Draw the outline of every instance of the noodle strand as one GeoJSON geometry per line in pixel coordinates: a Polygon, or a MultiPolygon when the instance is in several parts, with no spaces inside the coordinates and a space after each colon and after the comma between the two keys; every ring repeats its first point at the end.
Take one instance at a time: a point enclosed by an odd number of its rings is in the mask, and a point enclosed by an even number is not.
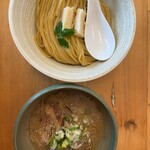
{"type": "MultiPolygon", "coordinates": [[[[35,42],[36,44],[39,48],[42,53],[47,57],[51,57],[58,61],[66,64],[79,65],[85,66],[90,64],[95,60],[88,52],[84,43],[84,40],[74,36],[67,38],[67,40],[69,43],[69,49],[66,49],[60,46],[58,42],[57,38],[54,32],[54,30],[56,26],[61,19],[62,12],[64,7],[69,6],[69,7],[80,8],[84,9],[86,12],[87,1],[85,0],[37,0],[36,13],[36,23],[35,21],[37,32],[36,30],[35,42]]],[[[107,5],[102,1],[100,1],[101,7],[104,14],[109,23],[110,23],[111,19],[110,15],[110,11],[107,5]]]]}

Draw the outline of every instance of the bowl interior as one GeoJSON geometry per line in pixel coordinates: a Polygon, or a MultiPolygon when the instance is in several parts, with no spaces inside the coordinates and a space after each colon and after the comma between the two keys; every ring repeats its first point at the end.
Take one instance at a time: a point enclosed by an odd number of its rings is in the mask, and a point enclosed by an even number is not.
{"type": "Polygon", "coordinates": [[[105,0],[110,8],[112,17],[112,28],[114,32],[116,40],[116,47],[115,51],[113,55],[109,60],[102,62],[96,62],[86,67],[66,65],[58,62],[50,58],[46,58],[38,49],[34,42],[35,30],[35,14],[36,0],[10,0],[9,15],[9,22],[12,35],[15,42],[18,48],[21,53],[26,59],[30,64],[43,73],[53,78],[65,81],[74,82],[78,82],[91,80],[102,76],[109,72],[113,69],[121,62],[128,52],[133,40],[134,35],[135,31],[135,12],[133,2],[132,0],[125,1],[119,0],[105,0]]]}
{"type": "MultiPolygon", "coordinates": [[[[45,99],[50,94],[57,94],[55,93],[61,90],[62,92],[62,89],[58,89],[50,92],[44,93],[41,95],[38,94],[30,99],[22,109],[17,119],[17,121],[15,127],[14,142],[15,146],[15,150],[35,150],[35,148],[31,141],[30,142],[29,133],[29,121],[30,115],[33,110],[38,103],[42,100],[40,99],[45,99]]],[[[102,136],[99,142],[99,147],[98,145],[97,150],[101,149],[102,150],[115,150],[117,139],[117,128],[115,120],[113,117],[113,116],[107,105],[105,104],[101,98],[99,99],[95,96],[88,93],[82,90],[76,89],[69,89],[65,88],[67,89],[63,89],[63,92],[76,92],[74,91],[80,92],[85,95],[85,94],[91,97],[94,97],[94,101],[96,102],[98,108],[101,112],[104,119],[102,123],[104,127],[102,136]]]]}

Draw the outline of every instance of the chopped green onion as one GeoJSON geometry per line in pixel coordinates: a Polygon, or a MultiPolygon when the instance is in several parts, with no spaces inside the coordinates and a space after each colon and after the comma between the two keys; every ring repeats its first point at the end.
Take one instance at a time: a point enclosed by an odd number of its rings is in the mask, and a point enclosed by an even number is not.
{"type": "Polygon", "coordinates": [[[59,141],[64,138],[64,132],[61,130],[55,133],[55,138],[58,142],[59,141]]]}
{"type": "Polygon", "coordinates": [[[65,139],[62,144],[62,148],[67,148],[69,146],[69,142],[65,139]]]}
{"type": "Polygon", "coordinates": [[[51,150],[55,150],[55,149],[57,146],[57,140],[56,142],[55,137],[52,137],[50,141],[50,146],[51,150]]]}
{"type": "Polygon", "coordinates": [[[50,143],[50,149],[53,150],[60,150],[68,148],[77,149],[83,145],[86,136],[87,142],[92,140],[90,139],[89,141],[89,136],[88,127],[87,129],[89,120],[86,116],[83,119],[83,124],[77,123],[73,120],[74,117],[70,115],[66,115],[64,118],[64,126],[61,126],[60,130],[56,131],[53,137],[51,138],[50,143]]]}

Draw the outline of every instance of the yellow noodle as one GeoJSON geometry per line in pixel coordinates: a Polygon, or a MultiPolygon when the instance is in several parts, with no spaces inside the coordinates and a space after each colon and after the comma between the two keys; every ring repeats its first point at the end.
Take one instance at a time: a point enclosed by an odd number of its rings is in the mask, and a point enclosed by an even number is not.
{"type": "MultiPolygon", "coordinates": [[[[69,43],[69,49],[64,48],[59,45],[57,38],[54,32],[54,30],[56,26],[61,19],[62,12],[64,7],[68,6],[76,8],[83,8],[86,12],[87,1],[85,0],[37,0],[36,7],[36,23],[35,21],[37,31],[36,32],[35,40],[36,44],[44,55],[47,57],[51,57],[58,61],[66,64],[79,65],[85,66],[90,64],[95,60],[88,52],[84,43],[84,40],[74,36],[67,38],[67,40],[69,43]]],[[[111,19],[110,15],[110,11],[108,7],[104,2],[100,0],[101,7],[104,14],[109,23],[110,23],[111,19]]]]}

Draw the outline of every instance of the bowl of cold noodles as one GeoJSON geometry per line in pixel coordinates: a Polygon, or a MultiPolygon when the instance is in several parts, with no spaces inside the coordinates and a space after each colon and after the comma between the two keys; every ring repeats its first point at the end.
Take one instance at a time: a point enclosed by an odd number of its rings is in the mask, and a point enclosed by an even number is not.
{"type": "Polygon", "coordinates": [[[91,56],[86,47],[84,39],[84,33],[86,24],[87,12],[87,0],[10,0],[9,13],[9,23],[12,36],[17,47],[26,60],[34,67],[41,72],[50,77],[60,80],[72,82],[76,82],[87,81],[98,78],[106,74],[115,68],[124,58],[127,54],[130,48],[134,38],[136,22],[135,15],[135,11],[134,7],[133,0],[124,1],[120,0],[100,0],[99,3],[105,18],[109,24],[112,30],[115,37],[115,48],[114,52],[111,57],[107,60],[103,61],[97,60],[91,56]]]}
{"type": "Polygon", "coordinates": [[[116,121],[110,109],[103,99],[91,90],[85,87],[79,85],[69,84],[57,84],[49,87],[37,93],[29,99],[20,111],[17,118],[15,125],[14,136],[14,146],[15,150],[115,150],[117,142],[118,134],[118,130],[117,126],[116,121]]]}

